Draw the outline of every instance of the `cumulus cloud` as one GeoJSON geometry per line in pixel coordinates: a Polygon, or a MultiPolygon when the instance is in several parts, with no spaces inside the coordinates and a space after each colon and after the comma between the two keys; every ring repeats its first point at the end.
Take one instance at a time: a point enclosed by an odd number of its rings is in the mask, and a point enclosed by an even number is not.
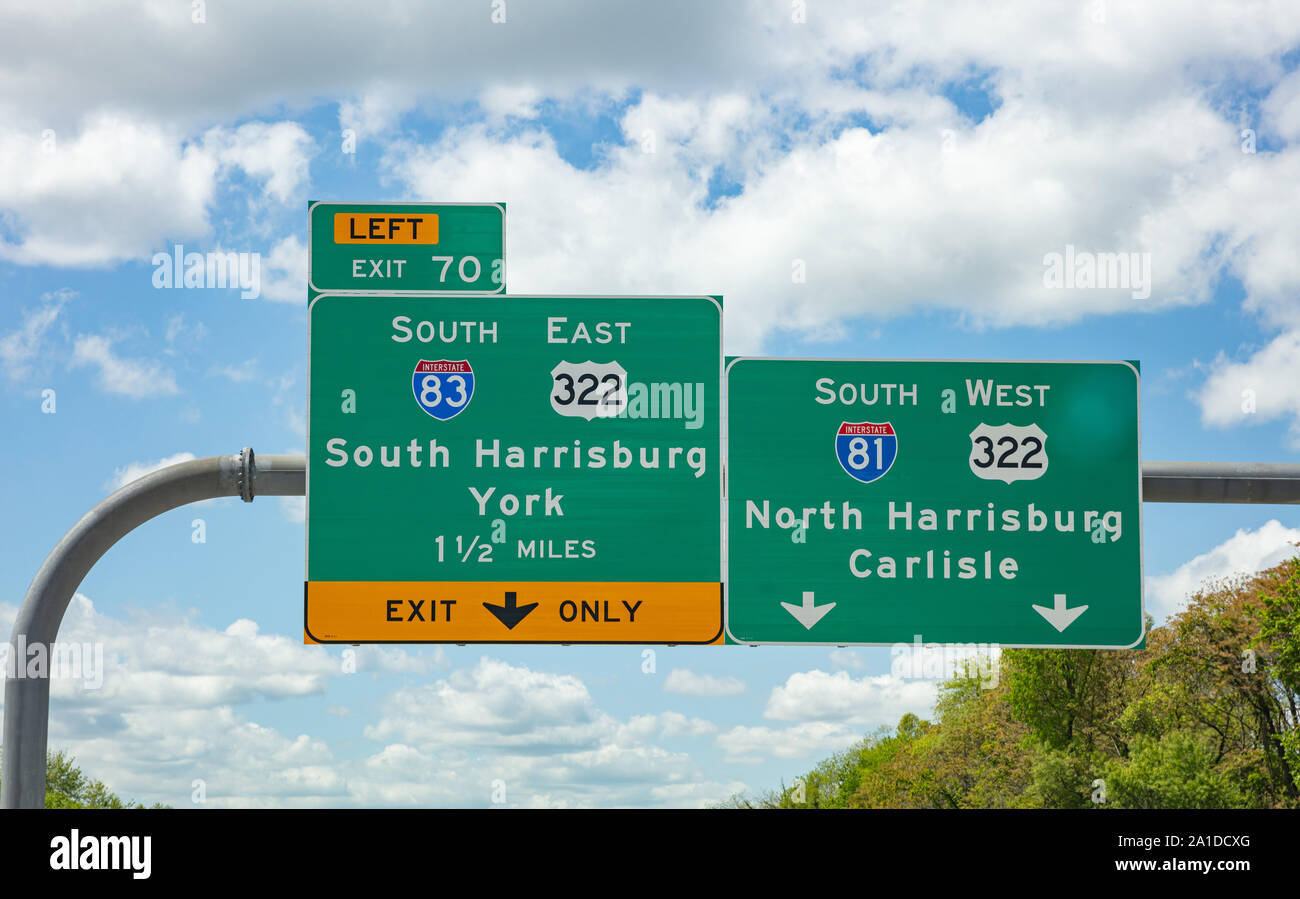
{"type": "MultiPolygon", "coordinates": [[[[201,27],[152,7],[55,21],[34,12],[6,13],[31,39],[0,63],[10,93],[0,115],[11,119],[8,172],[37,170],[37,177],[0,183],[0,203],[16,215],[18,239],[3,246],[12,259],[86,264],[128,258],[132,247],[206,233],[214,182],[237,170],[262,185],[262,197],[281,204],[300,193],[316,145],[297,123],[256,121],[199,130],[198,122],[250,114],[270,96],[303,104],[337,101],[342,126],[365,136],[392,135],[380,174],[407,194],[440,199],[504,198],[512,205],[511,283],[527,291],[722,292],[729,295],[728,350],[747,353],[782,331],[817,340],[842,334],[843,322],[937,309],[970,326],[1059,325],[1089,315],[1161,309],[1203,301],[1224,272],[1242,278],[1248,306],[1273,323],[1297,318],[1294,195],[1277,186],[1297,183],[1297,150],[1240,153],[1238,110],[1225,110],[1202,87],[1214,78],[1266,93],[1260,126],[1289,141],[1298,89],[1281,58],[1300,38],[1300,11],[1284,5],[1241,11],[1226,3],[1161,0],[1132,9],[1094,8],[1067,0],[998,12],[982,2],[924,2],[904,10],[820,2],[803,23],[784,8],[754,1],[726,9],[674,2],[616,11],[592,0],[571,0],[512,12],[505,26],[482,11],[411,8],[361,21],[340,1],[313,8],[313,33],[345,35],[353,51],[341,60],[297,48],[298,16],[252,4],[230,4],[201,27]],[[1149,298],[1125,288],[1055,289],[1043,284],[1043,257],[1070,245],[1087,252],[1151,253],[1154,284],[1149,298]],[[579,168],[566,161],[539,109],[609,110],[622,133],[579,168]],[[454,123],[429,144],[396,129],[414,107],[454,123]],[[185,67],[192,85],[221,84],[222,91],[169,90],[153,74],[170,58],[185,67]],[[52,110],[72,121],[54,121],[58,152],[42,151],[39,124],[52,110]],[[111,79],[77,29],[94,28],[93,46],[115,48],[111,79]],[[248,64],[232,72],[219,61],[236,48],[248,64]],[[973,111],[950,99],[963,93],[976,98],[973,111]],[[56,72],[39,62],[67,58],[56,72]]],[[[267,296],[300,302],[304,250],[294,237],[278,243],[269,255],[281,273],[267,296]]]]}
{"type": "Polygon", "coordinates": [[[856,729],[839,722],[809,721],[783,728],[771,728],[763,726],[736,726],[718,735],[716,743],[723,750],[725,760],[734,763],[756,764],[769,758],[788,759],[800,759],[823,755],[844,749],[863,738],[863,734],[856,729]]]}
{"type": "Polygon", "coordinates": [[[228,364],[220,366],[215,366],[210,370],[210,374],[222,377],[235,383],[245,383],[254,379],[257,375],[257,361],[252,358],[238,364],[228,364]]]}
{"type": "Polygon", "coordinates": [[[16,329],[0,336],[0,367],[10,382],[23,382],[31,378],[48,352],[47,333],[59,322],[64,306],[76,295],[71,290],[62,290],[44,294],[38,307],[22,312],[22,322],[16,329]]]}
{"type": "Polygon", "coordinates": [[[720,784],[701,789],[702,777],[688,754],[661,746],[658,740],[695,738],[714,732],[712,723],[673,712],[637,715],[622,721],[600,709],[581,680],[571,675],[539,671],[484,656],[474,667],[455,671],[431,684],[402,686],[387,697],[377,722],[365,728],[365,737],[386,745],[364,762],[372,782],[357,795],[394,804],[446,803],[464,804],[467,790],[479,789],[485,801],[493,782],[500,781],[515,803],[529,805],[651,804],[650,796],[662,796],[666,802],[686,794],[718,800],[728,794],[720,784]],[[401,773],[402,786],[374,783],[380,772],[401,773]],[[460,772],[461,784],[445,776],[449,766],[460,772]]]}
{"type": "Polygon", "coordinates": [[[686,736],[691,737],[703,736],[714,732],[718,729],[714,723],[697,717],[689,717],[681,713],[669,711],[654,717],[659,729],[659,733],[666,738],[686,736]]]}
{"type": "Polygon", "coordinates": [[[299,524],[304,524],[306,520],[306,502],[305,497],[280,497],[280,506],[285,519],[292,523],[299,524]]]}
{"type": "Polygon", "coordinates": [[[771,719],[798,721],[837,721],[872,727],[895,724],[905,713],[928,714],[937,695],[935,681],[922,679],[905,679],[892,674],[855,678],[843,669],[832,673],[814,670],[790,675],[785,683],[772,689],[764,715],[771,719]]]}
{"type": "MultiPolygon", "coordinates": [[[[192,614],[178,615],[159,609],[121,618],[101,613],[88,597],[77,593],[68,607],[55,648],[59,654],[85,647],[84,664],[73,676],[58,667],[51,682],[51,748],[70,750],[86,769],[124,796],[188,806],[197,781],[203,782],[204,803],[213,807],[366,804],[358,796],[376,794],[351,784],[354,776],[364,785],[366,766],[336,755],[325,739],[305,734],[287,734],[254,719],[266,713],[257,703],[303,701],[326,695],[333,681],[346,676],[340,649],[304,645],[295,638],[263,633],[256,622],[241,618],[220,629],[198,623],[192,614]]],[[[444,652],[370,646],[351,648],[354,671],[374,675],[426,676],[446,666],[444,652]]],[[[18,609],[13,604],[0,603],[0,629],[8,634],[18,609]]]]}
{"type": "Polygon", "coordinates": [[[213,155],[219,164],[229,170],[240,170],[252,178],[263,182],[264,193],[281,203],[288,202],[299,190],[306,179],[309,161],[314,147],[312,139],[299,123],[283,121],[274,123],[251,122],[232,130],[217,127],[206,133],[203,148],[213,155]]]}
{"type": "MultiPolygon", "coordinates": [[[[771,689],[763,717],[793,723],[783,728],[739,725],[717,734],[715,742],[728,762],[754,764],[770,759],[800,759],[825,755],[845,748],[879,727],[895,725],[902,716],[910,712],[924,717],[930,713],[937,695],[936,681],[927,679],[909,679],[890,674],[855,678],[845,669],[831,673],[816,670],[791,674],[785,682],[771,689]]],[[[841,661],[855,664],[857,660],[840,656],[841,661]]]]}
{"type": "Polygon", "coordinates": [[[415,105],[419,91],[413,84],[373,84],[357,97],[343,99],[339,103],[339,124],[344,137],[352,137],[354,144],[362,140],[372,140],[380,137],[395,127],[401,116],[415,105]]]}
{"type": "Polygon", "coordinates": [[[838,669],[861,670],[866,667],[866,663],[855,650],[837,648],[830,651],[828,660],[838,669]]]}
{"type": "Polygon", "coordinates": [[[2,110],[22,121],[59,128],[105,106],[187,123],[234,116],[265,104],[269,94],[301,104],[317,97],[346,97],[358,108],[404,105],[390,96],[409,91],[411,104],[432,93],[451,103],[473,100],[483,85],[530,84],[545,95],[566,96],[591,88],[615,93],[640,84],[661,92],[685,93],[731,86],[773,87],[861,59],[864,74],[881,83],[940,85],[972,71],[991,71],[991,80],[1009,94],[1037,87],[1070,94],[1094,110],[1203,76],[1225,61],[1239,62],[1251,74],[1269,74],[1269,61],[1292,47],[1300,31],[1300,14],[1284,3],[1242,8],[1233,2],[1154,0],[1137,7],[1108,5],[1099,17],[1092,5],[1067,0],[992,8],[979,0],[921,0],[905,8],[829,0],[810,6],[804,22],[796,22],[789,5],[749,1],[722,5],[677,0],[617,9],[597,0],[556,0],[541,7],[510,7],[506,24],[495,24],[489,7],[385,7],[378,15],[359,17],[345,0],[324,0],[312,6],[312,42],[302,42],[302,15],[249,0],[226,3],[200,27],[190,22],[190,8],[123,2],[81,5],[76,15],[32,5],[8,6],[0,16],[0,29],[27,36],[7,53],[0,69],[8,86],[2,110]],[[320,54],[318,46],[346,39],[349,54],[320,54]],[[184,84],[157,79],[159,69],[189,72],[184,84]]]}
{"type": "Polygon", "coordinates": [[[0,238],[0,259],[29,265],[96,266],[143,259],[168,241],[194,241],[211,233],[210,211],[222,176],[239,172],[261,186],[264,197],[282,204],[296,198],[305,179],[312,141],[300,124],[251,122],[233,130],[219,128],[188,138],[173,127],[116,113],[98,112],[74,130],[44,137],[9,125],[0,136],[0,207],[10,215],[13,237],[0,238]]]}
{"type": "Polygon", "coordinates": [[[710,697],[735,695],[745,692],[746,686],[742,680],[729,676],[720,677],[706,674],[697,674],[690,670],[677,668],[672,670],[666,678],[664,688],[666,692],[689,696],[710,697]]]}
{"type": "Polygon", "coordinates": [[[434,684],[409,686],[393,693],[379,722],[365,732],[370,739],[394,740],[426,746],[457,745],[511,746],[520,749],[557,746],[588,747],[608,726],[582,681],[574,676],[537,672],[485,657],[471,670],[459,670],[434,684]]]}
{"type": "Polygon", "coordinates": [[[262,261],[262,296],[270,300],[305,304],[307,295],[308,250],[295,234],[278,241],[262,261]]]}
{"type": "Polygon", "coordinates": [[[0,258],[26,264],[95,265],[142,256],[167,235],[184,239],[207,232],[206,208],[213,198],[218,162],[196,145],[182,146],[175,134],[158,125],[101,112],[85,123],[78,132],[53,135],[53,150],[44,148],[40,136],[8,128],[0,140],[0,205],[13,216],[17,240],[0,239],[0,258]]]}
{"type": "MultiPolygon", "coordinates": [[[[1250,169],[1271,164],[1239,153],[1233,126],[1196,101],[1166,100],[1143,110],[1140,130],[1125,120],[1082,121],[1070,110],[1009,98],[993,116],[974,127],[950,109],[927,122],[878,130],[844,126],[843,114],[823,115],[794,135],[771,107],[736,98],[670,99],[647,94],[623,113],[623,144],[609,149],[596,167],[580,168],[565,160],[548,132],[535,126],[503,136],[480,124],[450,129],[431,145],[396,145],[386,158],[390,173],[418,198],[502,196],[511,208],[511,289],[550,294],[580,282],[599,292],[640,293],[717,291],[728,295],[728,350],[757,351],[768,336],[781,331],[816,337],[851,319],[883,319],[924,308],[945,310],[972,325],[1058,325],[1092,314],[1155,310],[1208,299],[1214,271],[1226,261],[1208,252],[1224,228],[1239,233],[1240,269],[1251,274],[1279,255],[1259,248],[1261,236],[1276,235],[1290,215],[1272,203],[1245,225],[1232,205],[1277,179],[1250,169]],[[1151,253],[1153,287],[1149,297],[1136,297],[1131,287],[1057,288],[1044,282],[1044,256],[1068,246],[1091,252],[1151,253]],[[719,173],[737,181],[740,192],[715,201],[710,188],[719,173]],[[1015,211],[988,227],[992,210],[1015,211]],[[940,135],[955,134],[951,148],[940,135]]],[[[1271,295],[1295,280],[1281,272],[1257,278],[1257,292],[1271,295]]]]}
{"type": "Polygon", "coordinates": [[[1242,529],[1216,547],[1189,560],[1168,574],[1146,577],[1146,611],[1153,616],[1157,624],[1185,609],[1189,596],[1207,582],[1240,574],[1250,574],[1273,566],[1300,553],[1300,529],[1285,526],[1276,520],[1271,520],[1254,530],[1242,529]]]}
{"type": "Polygon", "coordinates": [[[1226,427],[1239,423],[1264,422],[1282,417],[1291,419],[1289,434],[1292,445],[1300,449],[1300,329],[1282,333],[1243,361],[1232,360],[1222,353],[1210,364],[1206,379],[1193,395],[1199,404],[1203,423],[1215,427],[1226,427]]]}
{"type": "Polygon", "coordinates": [[[464,804],[467,789],[480,789],[485,802],[493,781],[505,783],[510,803],[543,806],[607,804],[693,804],[725,798],[729,787],[705,782],[688,754],[662,746],[659,741],[691,739],[709,735],[717,729],[711,722],[670,711],[618,719],[599,708],[581,680],[571,675],[538,671],[484,656],[473,668],[456,670],[434,683],[402,687],[388,695],[377,722],[365,729],[365,737],[386,744],[364,762],[368,771],[403,771],[404,791],[376,785],[361,788],[396,804],[443,803],[464,804]],[[435,759],[478,778],[470,785],[447,780],[430,761],[435,759]],[[417,769],[406,764],[413,759],[426,762],[417,769]]]}
{"type": "MultiPolygon", "coordinates": [[[[297,638],[264,633],[256,622],[241,617],[218,629],[164,609],[137,612],[124,620],[98,611],[88,597],[76,595],[62,623],[58,647],[94,649],[94,666],[52,679],[51,747],[70,750],[87,770],[130,797],[187,806],[196,790],[209,806],[487,806],[570,807],[600,805],[698,806],[718,801],[745,786],[704,777],[690,754],[670,744],[712,737],[716,725],[672,711],[618,718],[601,709],[579,677],[540,671],[485,657],[469,668],[451,670],[441,648],[303,646],[297,638]],[[266,722],[268,703],[326,710],[331,731],[346,730],[351,749],[341,753],[325,735],[284,731],[266,722]],[[356,674],[369,674],[379,702],[340,703],[333,698],[356,674]]],[[[0,629],[8,632],[18,609],[0,602],[0,629]]]]}
{"type": "Polygon", "coordinates": [[[183,462],[194,460],[196,456],[189,452],[181,452],[153,461],[131,462],[122,467],[115,468],[113,475],[104,485],[104,489],[108,491],[114,491],[148,474],[166,467],[183,462]]]}
{"type": "Polygon", "coordinates": [[[81,335],[75,339],[70,365],[73,369],[87,366],[97,369],[96,387],[104,392],[136,399],[177,394],[179,390],[171,370],[152,360],[124,358],[113,350],[113,338],[103,335],[81,335]]]}
{"type": "Polygon", "coordinates": [[[1300,139],[1300,69],[1279,80],[1262,105],[1261,110],[1265,124],[1270,130],[1289,142],[1300,139]]]}

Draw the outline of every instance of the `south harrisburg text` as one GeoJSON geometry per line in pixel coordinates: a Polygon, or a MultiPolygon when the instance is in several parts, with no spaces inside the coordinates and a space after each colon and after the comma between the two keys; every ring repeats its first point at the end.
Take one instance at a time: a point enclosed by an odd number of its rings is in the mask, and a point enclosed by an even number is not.
{"type": "MultiPolygon", "coordinates": [[[[475,439],[474,465],[479,468],[536,469],[631,469],[689,469],[697,479],[707,471],[707,454],[705,447],[663,446],[629,447],[617,439],[610,445],[585,445],[580,439],[568,444],[524,447],[504,444],[498,439],[475,439]]],[[[351,445],[345,438],[336,437],[327,439],[325,464],[331,467],[355,466],[364,468],[373,465],[390,468],[410,467],[446,468],[451,465],[451,450],[434,439],[412,438],[409,442],[373,447],[367,444],[351,445]]]]}

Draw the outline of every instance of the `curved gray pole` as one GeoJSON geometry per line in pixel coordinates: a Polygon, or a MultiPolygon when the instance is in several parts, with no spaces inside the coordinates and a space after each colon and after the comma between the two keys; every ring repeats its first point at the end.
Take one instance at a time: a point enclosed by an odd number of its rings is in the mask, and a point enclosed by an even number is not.
{"type": "Polygon", "coordinates": [[[3,765],[0,774],[0,805],[4,808],[44,808],[45,768],[48,731],[49,677],[24,677],[28,647],[43,643],[48,651],[54,643],[68,603],[89,570],[116,542],[139,525],[171,509],[200,500],[235,495],[250,503],[256,495],[305,496],[305,455],[255,455],[250,447],[237,454],[209,457],[169,466],[129,483],[95,506],[64,536],[43,563],[30,586],[14,624],[9,648],[15,676],[5,678],[3,765]]]}

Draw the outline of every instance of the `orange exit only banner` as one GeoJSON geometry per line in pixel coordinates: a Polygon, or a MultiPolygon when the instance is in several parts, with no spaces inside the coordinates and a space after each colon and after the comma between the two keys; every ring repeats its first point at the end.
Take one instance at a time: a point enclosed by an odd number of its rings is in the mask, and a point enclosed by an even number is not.
{"type": "Polygon", "coordinates": [[[305,643],[480,643],[627,643],[722,644],[723,614],[721,584],[714,582],[396,582],[312,581],[305,585],[305,643]]]}

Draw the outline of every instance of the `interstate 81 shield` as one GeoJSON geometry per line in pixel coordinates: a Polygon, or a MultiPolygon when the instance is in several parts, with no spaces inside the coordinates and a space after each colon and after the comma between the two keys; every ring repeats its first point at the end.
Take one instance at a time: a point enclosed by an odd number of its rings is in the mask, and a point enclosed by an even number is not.
{"type": "Polygon", "coordinates": [[[898,447],[897,435],[891,423],[862,422],[858,423],[842,422],[836,436],[835,446],[837,458],[845,472],[859,482],[870,483],[880,479],[891,469],[897,455],[898,447]]]}

